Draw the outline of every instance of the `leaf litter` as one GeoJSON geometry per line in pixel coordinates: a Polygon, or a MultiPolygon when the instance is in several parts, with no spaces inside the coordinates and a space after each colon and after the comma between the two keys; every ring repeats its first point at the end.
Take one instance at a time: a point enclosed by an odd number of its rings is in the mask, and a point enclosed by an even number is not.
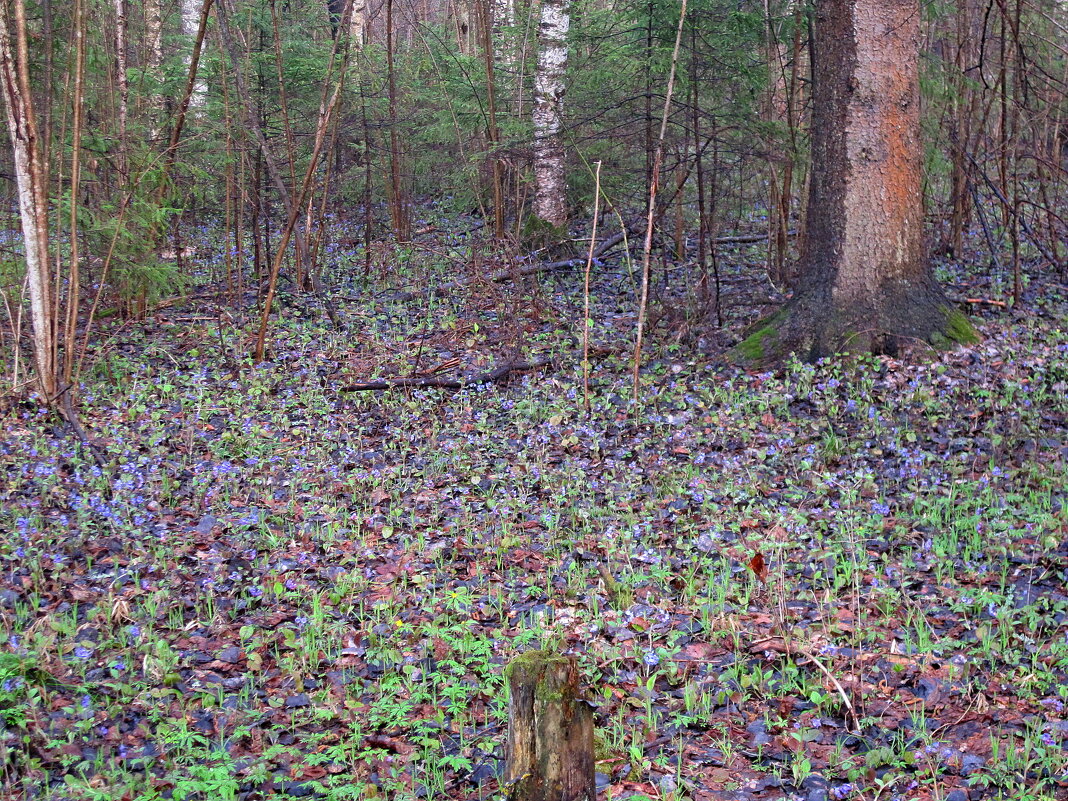
{"type": "MultiPolygon", "coordinates": [[[[605,356],[592,366],[591,413],[586,414],[574,335],[576,275],[413,302],[402,284],[351,305],[349,334],[332,332],[297,295],[275,329],[269,362],[249,366],[239,357],[249,333],[228,311],[196,300],[171,305],[142,324],[105,322],[81,388],[84,427],[107,463],[102,469],[61,425],[32,404],[7,403],[0,453],[4,482],[0,710],[4,791],[14,798],[500,798],[506,728],[503,665],[522,651],[545,646],[576,654],[596,712],[598,785],[611,799],[907,799],[1062,798],[1068,794],[1068,597],[1065,586],[1068,551],[1068,305],[1063,287],[1032,275],[1028,313],[983,309],[981,344],[956,351],[749,372],[722,365],[713,328],[668,321],[643,372],[643,404],[631,404],[625,356],[631,328],[625,275],[605,270],[596,287],[594,336],[605,356]],[[429,388],[345,395],[339,388],[367,379],[476,374],[516,356],[553,358],[552,368],[451,391],[429,388]]],[[[752,308],[725,296],[733,331],[752,308]]]]}

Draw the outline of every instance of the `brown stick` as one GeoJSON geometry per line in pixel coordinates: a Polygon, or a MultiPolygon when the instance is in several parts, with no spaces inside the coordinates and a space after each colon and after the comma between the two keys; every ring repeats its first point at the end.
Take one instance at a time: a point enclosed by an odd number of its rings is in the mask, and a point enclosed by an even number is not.
{"type": "Polygon", "coordinates": [[[641,287],[637,318],[637,327],[633,355],[632,377],[634,402],[638,403],[640,387],[640,368],[649,292],[653,231],[656,215],[656,200],[666,132],[672,100],[677,64],[687,7],[687,0],[681,0],[680,14],[673,53],[660,129],[649,182],[649,192],[641,277],[641,287]]]}
{"type": "Polygon", "coordinates": [[[584,403],[587,414],[591,414],[591,408],[589,392],[589,335],[592,322],[590,315],[590,276],[597,231],[600,203],[600,176],[602,164],[599,160],[596,164],[595,181],[595,200],[589,250],[584,273],[584,288],[583,293],[584,309],[582,327],[583,363],[582,361],[584,396],[584,403]]]}
{"type": "Polygon", "coordinates": [[[515,361],[507,362],[485,372],[458,378],[451,378],[435,376],[391,378],[374,381],[357,383],[339,388],[339,392],[378,391],[399,388],[428,388],[461,389],[473,385],[498,382],[513,373],[538,369],[552,364],[552,359],[547,356],[530,361],[515,361]]]}

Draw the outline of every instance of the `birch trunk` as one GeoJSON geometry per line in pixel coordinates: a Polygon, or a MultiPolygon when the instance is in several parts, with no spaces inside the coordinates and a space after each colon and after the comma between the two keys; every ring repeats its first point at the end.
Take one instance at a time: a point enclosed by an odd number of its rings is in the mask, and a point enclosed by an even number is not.
{"type": "Polygon", "coordinates": [[[147,68],[150,78],[156,84],[150,93],[151,116],[150,136],[154,141],[160,135],[164,108],[164,95],[159,91],[162,80],[163,51],[162,42],[163,16],[162,18],[161,0],[145,0],[144,5],[147,58],[147,68]]]}
{"type": "Polygon", "coordinates": [[[127,166],[128,144],[127,138],[128,120],[129,92],[127,46],[128,18],[125,0],[114,0],[116,20],[115,40],[116,54],[116,68],[119,97],[118,102],[118,129],[119,151],[118,159],[119,171],[124,181],[127,176],[127,166]]]}
{"type": "Polygon", "coordinates": [[[471,0],[452,0],[451,4],[452,16],[457,38],[457,42],[460,52],[465,55],[470,55],[474,50],[473,36],[474,32],[471,17],[471,0]]]}
{"type": "Polygon", "coordinates": [[[498,30],[503,27],[508,28],[514,27],[515,23],[515,0],[493,0],[493,6],[494,28],[498,30]]]}
{"type": "Polygon", "coordinates": [[[368,22],[368,10],[366,0],[353,0],[349,24],[350,47],[357,52],[362,51],[366,45],[368,22]]]}
{"type": "Polygon", "coordinates": [[[343,30],[347,30],[349,37],[349,47],[358,52],[363,49],[366,43],[368,24],[368,15],[367,0],[352,0],[348,2],[344,0],[328,0],[327,4],[332,32],[334,38],[343,30]]]}
{"type": "Polygon", "coordinates": [[[568,56],[567,36],[570,25],[570,0],[542,0],[538,33],[539,51],[534,86],[534,107],[533,111],[535,188],[534,209],[535,217],[559,229],[567,225],[565,154],[560,137],[565,89],[565,73],[568,56]]]}
{"type": "Polygon", "coordinates": [[[53,403],[57,393],[55,310],[51,301],[48,248],[48,209],[43,187],[43,175],[29,76],[25,9],[23,0],[15,0],[14,8],[5,0],[0,11],[0,80],[13,154],[21,223],[24,237],[35,366],[39,389],[47,403],[53,403]],[[16,40],[14,48],[11,33],[11,11],[13,10],[16,40]]]}
{"type": "MultiPolygon", "coordinates": [[[[198,34],[204,0],[181,0],[181,24],[183,36],[190,42],[195,42],[198,34]]],[[[204,81],[198,78],[195,83],[189,104],[190,108],[201,109],[206,103],[207,87],[204,81]]],[[[192,61],[192,53],[187,51],[182,58],[188,74],[192,61]]]]}

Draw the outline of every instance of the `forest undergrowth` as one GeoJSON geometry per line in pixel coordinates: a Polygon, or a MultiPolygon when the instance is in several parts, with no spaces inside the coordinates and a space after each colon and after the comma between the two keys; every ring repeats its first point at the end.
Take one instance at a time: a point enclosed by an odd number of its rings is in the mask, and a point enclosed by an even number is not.
{"type": "MultiPolygon", "coordinates": [[[[539,647],[575,653],[596,712],[598,784],[607,799],[871,799],[1068,799],[1068,288],[1045,275],[1029,274],[1021,309],[969,303],[983,342],[967,348],[750,372],[724,364],[721,351],[770,292],[749,278],[758,250],[723,255],[726,331],[698,313],[657,315],[636,404],[630,386],[634,278],[617,259],[595,266],[589,412],[582,391],[582,270],[493,285],[478,278],[503,265],[442,234],[371,261],[331,248],[326,279],[337,291],[347,331],[334,331],[308,298],[284,287],[265,363],[247,361],[256,316],[251,296],[233,304],[215,280],[222,256],[204,231],[194,261],[204,280],[142,321],[105,317],[97,323],[79,392],[82,422],[99,461],[63,423],[30,402],[8,400],[1,413],[0,606],[0,794],[17,799],[500,799],[506,723],[503,666],[518,653],[539,647]],[[473,375],[512,360],[547,358],[548,367],[458,389],[345,390],[371,378],[473,375]],[[445,293],[425,292],[460,271],[469,283],[445,293]]],[[[939,271],[956,299],[1003,297],[984,269],[945,263],[939,271]]],[[[662,305],[692,309],[693,268],[676,268],[658,281],[662,305]]]]}

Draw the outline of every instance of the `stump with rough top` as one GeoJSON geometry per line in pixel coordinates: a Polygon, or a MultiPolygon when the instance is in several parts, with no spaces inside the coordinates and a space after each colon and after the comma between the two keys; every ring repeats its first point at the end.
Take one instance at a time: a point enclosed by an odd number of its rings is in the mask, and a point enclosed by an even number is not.
{"type": "Polygon", "coordinates": [[[592,708],[581,695],[577,665],[574,658],[535,650],[519,657],[509,664],[506,674],[510,688],[509,723],[505,780],[510,801],[596,801],[592,708]]]}

